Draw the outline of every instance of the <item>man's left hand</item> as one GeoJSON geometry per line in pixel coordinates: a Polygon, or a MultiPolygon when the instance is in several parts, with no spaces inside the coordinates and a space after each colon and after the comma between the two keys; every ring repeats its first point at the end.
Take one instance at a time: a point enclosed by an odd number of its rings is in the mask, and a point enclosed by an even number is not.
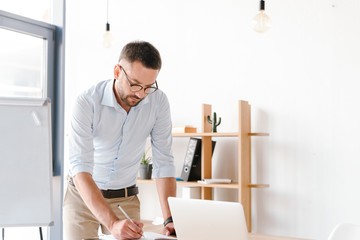
{"type": "Polygon", "coordinates": [[[175,230],[173,222],[168,223],[164,228],[163,226],[162,233],[162,234],[167,236],[171,235],[175,235],[175,230]]]}

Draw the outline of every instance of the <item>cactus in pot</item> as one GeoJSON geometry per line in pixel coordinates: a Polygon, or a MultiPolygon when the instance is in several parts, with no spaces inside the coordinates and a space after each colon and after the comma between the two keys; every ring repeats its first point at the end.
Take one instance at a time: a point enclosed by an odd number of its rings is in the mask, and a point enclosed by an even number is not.
{"type": "Polygon", "coordinates": [[[210,124],[212,124],[212,130],[213,132],[217,132],[217,125],[218,127],[221,123],[221,117],[220,117],[218,122],[217,120],[217,116],[215,111],[213,114],[213,117],[211,121],[210,116],[207,116],[207,119],[210,124]]]}

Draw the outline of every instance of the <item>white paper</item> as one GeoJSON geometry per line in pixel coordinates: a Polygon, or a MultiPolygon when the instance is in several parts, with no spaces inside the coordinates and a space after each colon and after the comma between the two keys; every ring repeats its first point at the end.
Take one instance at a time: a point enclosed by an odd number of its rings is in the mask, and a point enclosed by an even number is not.
{"type": "MultiPolygon", "coordinates": [[[[140,238],[140,240],[153,240],[171,239],[176,240],[176,238],[167,236],[160,234],[152,232],[144,232],[144,237],[140,238]]],[[[103,235],[99,237],[99,240],[117,240],[111,235],[103,235]]]]}
{"type": "Polygon", "coordinates": [[[177,238],[167,236],[165,235],[160,234],[152,232],[144,232],[143,236],[144,234],[144,237],[142,238],[139,239],[175,239],[177,238]]]}

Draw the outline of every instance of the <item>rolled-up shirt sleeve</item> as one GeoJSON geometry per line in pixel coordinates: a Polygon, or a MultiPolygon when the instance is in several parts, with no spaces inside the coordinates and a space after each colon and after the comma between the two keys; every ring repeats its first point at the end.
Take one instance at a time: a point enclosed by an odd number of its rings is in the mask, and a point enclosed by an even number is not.
{"type": "Polygon", "coordinates": [[[94,111],[90,100],[85,97],[84,95],[80,95],[77,99],[74,107],[71,122],[71,127],[69,137],[69,163],[70,175],[73,176],[81,172],[87,172],[93,175],[94,159],[93,134],[93,117],[94,111]]]}
{"type": "Polygon", "coordinates": [[[156,178],[175,177],[175,170],[174,159],[172,151],[172,123],[171,119],[170,106],[167,98],[165,94],[161,94],[159,99],[160,105],[157,110],[158,112],[154,126],[151,132],[152,153],[153,163],[153,177],[156,178]]]}

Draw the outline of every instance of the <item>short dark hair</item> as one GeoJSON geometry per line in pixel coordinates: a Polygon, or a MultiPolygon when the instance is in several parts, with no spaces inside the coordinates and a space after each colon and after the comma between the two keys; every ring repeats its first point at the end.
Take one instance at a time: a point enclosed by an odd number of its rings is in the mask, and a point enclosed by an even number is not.
{"type": "Polygon", "coordinates": [[[153,45],[148,42],[142,41],[134,41],[125,45],[122,50],[120,56],[119,60],[124,59],[132,63],[136,61],[140,61],[146,68],[157,69],[155,70],[160,70],[162,64],[161,57],[159,52],[153,45]]]}

